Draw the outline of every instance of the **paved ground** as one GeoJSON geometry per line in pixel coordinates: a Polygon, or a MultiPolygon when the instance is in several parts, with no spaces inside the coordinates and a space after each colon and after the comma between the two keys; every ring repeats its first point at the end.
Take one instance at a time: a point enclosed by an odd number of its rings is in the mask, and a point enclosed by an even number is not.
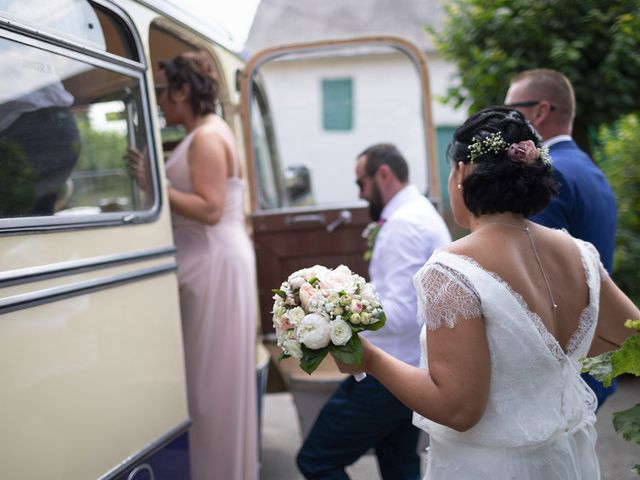
{"type": "MultiPolygon", "coordinates": [[[[296,467],[294,458],[301,442],[300,426],[291,393],[269,393],[265,395],[264,408],[261,480],[303,480],[296,467]]],[[[629,408],[640,401],[640,378],[627,378],[620,382],[618,392],[608,400],[598,413],[598,454],[601,466],[603,480],[639,480],[640,477],[630,470],[631,466],[640,463],[640,446],[626,441],[614,431],[611,421],[613,412],[629,408]]],[[[368,454],[347,470],[353,480],[375,480],[379,478],[374,457],[368,454]]]]}

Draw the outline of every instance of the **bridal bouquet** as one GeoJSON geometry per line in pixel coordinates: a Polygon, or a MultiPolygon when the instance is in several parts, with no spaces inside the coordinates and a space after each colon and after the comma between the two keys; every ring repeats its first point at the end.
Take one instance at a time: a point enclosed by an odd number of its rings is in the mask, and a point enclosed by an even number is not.
{"type": "Polygon", "coordinates": [[[357,333],[366,330],[377,330],[384,326],[386,318],[373,287],[343,264],[333,270],[319,265],[293,272],[278,289],[274,289],[273,323],[276,331],[278,345],[283,352],[280,358],[295,357],[304,371],[310,374],[314,371],[329,352],[341,361],[349,364],[359,364],[362,356],[362,346],[357,333]]]}

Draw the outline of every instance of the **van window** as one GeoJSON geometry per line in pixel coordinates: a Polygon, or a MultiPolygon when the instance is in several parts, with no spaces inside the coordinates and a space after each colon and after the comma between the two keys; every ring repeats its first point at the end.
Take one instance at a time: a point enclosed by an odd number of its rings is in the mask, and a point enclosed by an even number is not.
{"type": "Polygon", "coordinates": [[[0,155],[3,167],[0,171],[0,218],[45,217],[63,222],[86,215],[145,210],[151,209],[155,202],[154,186],[137,181],[129,171],[126,157],[129,146],[140,153],[140,177],[150,179],[150,163],[147,148],[146,118],[142,98],[142,72],[114,67],[77,54],[72,58],[62,50],[49,50],[46,44],[34,41],[23,43],[16,38],[0,38],[0,72],[3,83],[0,92],[0,155]]]}
{"type": "MultiPolygon", "coordinates": [[[[418,63],[405,50],[386,45],[325,47],[298,49],[266,55],[251,74],[253,79],[259,76],[269,101],[279,161],[267,163],[256,153],[253,167],[256,173],[256,207],[265,212],[294,207],[324,209],[353,205],[363,206],[355,181],[354,170],[357,157],[366,147],[383,142],[396,144],[409,163],[410,179],[423,193],[427,192],[430,179],[427,167],[427,143],[425,137],[425,115],[422,107],[423,91],[418,63]],[[273,201],[275,188],[269,189],[271,178],[282,179],[284,198],[280,201],[273,201]],[[265,172],[268,167],[274,168],[273,172],[265,172]]],[[[255,104],[250,104],[252,117],[257,114],[255,104]]]]}

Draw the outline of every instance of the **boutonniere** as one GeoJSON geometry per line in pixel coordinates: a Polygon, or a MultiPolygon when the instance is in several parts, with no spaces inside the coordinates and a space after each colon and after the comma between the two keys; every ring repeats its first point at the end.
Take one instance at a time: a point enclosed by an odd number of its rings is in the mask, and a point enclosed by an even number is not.
{"type": "Polygon", "coordinates": [[[376,222],[372,222],[368,224],[365,228],[362,233],[362,237],[366,240],[367,245],[367,249],[364,254],[363,257],[365,261],[369,261],[371,258],[374,245],[379,232],[381,228],[384,223],[384,220],[379,220],[376,222]]]}

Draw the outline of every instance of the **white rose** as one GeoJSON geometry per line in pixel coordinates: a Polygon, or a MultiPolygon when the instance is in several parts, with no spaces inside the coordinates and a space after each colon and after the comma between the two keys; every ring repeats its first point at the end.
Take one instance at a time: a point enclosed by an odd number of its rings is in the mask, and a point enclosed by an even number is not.
{"type": "Polygon", "coordinates": [[[299,307],[295,307],[288,312],[287,315],[291,324],[296,326],[301,322],[305,315],[305,313],[303,309],[299,307]]]}
{"type": "Polygon", "coordinates": [[[343,320],[336,320],[330,322],[330,338],[332,343],[336,345],[344,345],[351,339],[352,335],[352,331],[349,325],[343,320]]]}
{"type": "Polygon", "coordinates": [[[294,340],[285,340],[282,344],[282,349],[284,353],[294,358],[298,359],[298,360],[302,358],[302,352],[300,344],[294,340]]]}
{"type": "Polygon", "coordinates": [[[322,315],[313,313],[312,313],[305,316],[302,320],[296,331],[297,336],[300,342],[305,344],[309,349],[320,349],[326,347],[331,340],[331,330],[328,319],[322,315]]]}

